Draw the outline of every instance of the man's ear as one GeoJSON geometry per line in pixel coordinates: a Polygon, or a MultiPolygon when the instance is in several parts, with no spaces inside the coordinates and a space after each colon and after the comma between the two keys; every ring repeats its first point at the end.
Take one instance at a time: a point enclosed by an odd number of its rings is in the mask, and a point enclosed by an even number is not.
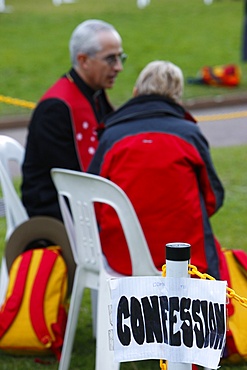
{"type": "Polygon", "coordinates": [[[135,97],[138,96],[138,90],[136,86],[134,86],[132,94],[134,98],[135,97]]]}
{"type": "Polygon", "coordinates": [[[83,53],[77,55],[77,60],[79,65],[84,68],[88,68],[85,66],[87,66],[87,62],[89,58],[90,57],[86,54],[81,54],[83,53]]]}

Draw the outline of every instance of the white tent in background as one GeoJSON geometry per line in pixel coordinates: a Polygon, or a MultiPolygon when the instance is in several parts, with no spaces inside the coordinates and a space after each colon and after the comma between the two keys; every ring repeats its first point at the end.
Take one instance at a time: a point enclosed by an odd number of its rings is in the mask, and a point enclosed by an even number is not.
{"type": "Polygon", "coordinates": [[[150,4],[150,0],[137,0],[137,7],[139,8],[143,8],[150,4]]]}
{"type": "Polygon", "coordinates": [[[0,10],[1,12],[5,11],[5,1],[4,0],[0,0],[0,10]]]}
{"type": "MultiPolygon", "coordinates": [[[[137,7],[141,9],[141,8],[145,8],[148,4],[149,5],[151,0],[137,0],[137,7]]],[[[204,3],[207,5],[209,5],[213,3],[213,0],[204,0],[204,3]]]]}
{"type": "Polygon", "coordinates": [[[59,5],[67,3],[68,4],[69,3],[73,3],[77,0],[52,0],[53,4],[54,5],[59,6],[59,5]]]}
{"type": "Polygon", "coordinates": [[[0,0],[0,13],[3,12],[11,12],[12,8],[13,7],[7,6],[5,4],[5,0],[0,0]]]}

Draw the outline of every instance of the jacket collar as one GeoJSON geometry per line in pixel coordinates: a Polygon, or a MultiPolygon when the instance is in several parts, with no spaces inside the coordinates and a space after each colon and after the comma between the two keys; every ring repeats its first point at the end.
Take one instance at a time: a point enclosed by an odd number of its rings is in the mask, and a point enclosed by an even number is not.
{"type": "Polygon", "coordinates": [[[176,103],[172,100],[159,95],[152,94],[154,95],[145,95],[136,97],[131,99],[117,110],[108,116],[106,120],[105,126],[108,127],[115,125],[119,123],[131,121],[137,119],[152,117],[165,116],[169,115],[188,120],[197,123],[193,116],[180,105],[176,103]]]}

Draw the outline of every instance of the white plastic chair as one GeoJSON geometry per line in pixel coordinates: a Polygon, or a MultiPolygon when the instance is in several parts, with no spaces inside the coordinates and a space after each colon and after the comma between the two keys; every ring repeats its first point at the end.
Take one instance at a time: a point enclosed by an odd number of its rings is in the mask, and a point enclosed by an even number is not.
{"type": "Polygon", "coordinates": [[[18,168],[18,171],[21,175],[21,167],[24,157],[25,149],[19,142],[12,138],[4,135],[0,135],[0,161],[1,165],[0,170],[0,174],[1,186],[2,190],[5,209],[7,229],[6,234],[6,240],[16,227],[20,224],[28,219],[27,213],[15,189],[12,181],[13,177],[11,174],[11,164],[17,164],[18,168]]]}
{"type": "Polygon", "coordinates": [[[86,287],[98,291],[96,349],[96,370],[118,370],[121,364],[114,362],[114,353],[109,347],[111,340],[112,329],[109,318],[110,292],[107,279],[121,275],[110,269],[102,253],[97,223],[94,206],[94,202],[106,203],[115,209],[120,220],[129,248],[132,264],[133,276],[141,276],[148,275],[153,276],[162,274],[154,266],[141,226],[131,203],[121,188],[110,181],[99,176],[63,169],[52,169],[52,177],[58,192],[61,209],[66,227],[70,240],[75,260],[77,266],[74,281],[61,359],[58,370],[65,370],[69,369],[70,360],[83,292],[86,287]],[[68,211],[64,198],[68,199],[72,217],[68,211]]]}
{"type": "MultiPolygon", "coordinates": [[[[17,226],[28,219],[27,213],[13,185],[11,172],[12,170],[10,166],[14,164],[18,166],[20,172],[21,165],[23,161],[25,151],[23,146],[13,138],[4,135],[0,135],[0,179],[2,192],[3,196],[4,208],[6,219],[6,229],[5,242],[17,226]]],[[[5,259],[3,256],[1,264],[0,287],[0,305],[2,304],[5,294],[8,282],[8,273],[5,259]]]]}

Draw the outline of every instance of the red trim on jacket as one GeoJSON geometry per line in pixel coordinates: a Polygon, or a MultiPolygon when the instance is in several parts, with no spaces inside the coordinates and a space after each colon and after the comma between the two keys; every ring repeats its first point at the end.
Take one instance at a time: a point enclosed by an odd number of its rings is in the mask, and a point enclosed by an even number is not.
{"type": "MultiPolygon", "coordinates": [[[[162,97],[149,95],[133,98],[107,119],[105,131],[100,139],[99,146],[89,168],[89,172],[100,175],[112,181],[122,188],[132,203],[139,219],[156,267],[160,269],[165,262],[165,244],[172,242],[186,242],[191,244],[191,262],[196,265],[201,272],[207,272],[216,278],[220,278],[220,246],[213,234],[209,219],[222,205],[224,197],[224,190],[215,170],[211,158],[207,141],[196,124],[194,119],[180,106],[162,97]]],[[[118,219],[112,208],[106,205],[97,204],[97,214],[103,251],[111,267],[122,274],[132,274],[131,262],[126,242],[118,219]]]]}
{"type": "Polygon", "coordinates": [[[42,101],[46,99],[53,98],[62,100],[68,107],[70,112],[74,136],[75,146],[82,171],[86,171],[98,145],[96,130],[98,123],[92,107],[90,103],[73,81],[63,77],[56,82],[43,96],[40,101],[42,101]]]}
{"type": "MultiPolygon", "coordinates": [[[[201,272],[207,272],[209,267],[205,252],[204,229],[200,195],[198,187],[203,187],[204,197],[208,214],[214,214],[216,207],[216,199],[208,178],[204,162],[196,149],[189,143],[184,140],[173,135],[157,133],[141,133],[129,136],[114,144],[112,148],[105,155],[100,174],[103,177],[111,179],[123,189],[129,197],[137,213],[156,267],[160,269],[165,262],[165,243],[182,241],[192,244],[191,255],[191,260],[201,272]],[[199,177],[197,177],[194,168],[198,168],[199,177]],[[161,154],[166,146],[165,156],[161,154]]],[[[111,267],[117,271],[128,275],[132,274],[129,252],[120,224],[112,208],[106,205],[101,205],[100,222],[101,233],[100,234],[103,250],[111,267]],[[117,254],[111,250],[115,246],[117,254]]]]}

